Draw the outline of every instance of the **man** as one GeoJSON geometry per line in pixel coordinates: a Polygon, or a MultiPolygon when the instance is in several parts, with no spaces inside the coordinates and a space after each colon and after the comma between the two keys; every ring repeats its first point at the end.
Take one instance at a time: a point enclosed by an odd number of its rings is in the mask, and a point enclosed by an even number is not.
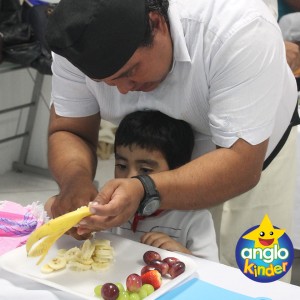
{"type": "Polygon", "coordinates": [[[153,213],[157,208],[184,210],[212,208],[220,250],[221,262],[236,266],[234,253],[237,240],[245,230],[259,223],[266,212],[274,224],[289,231],[291,224],[295,170],[295,136],[290,124],[296,106],[297,96],[295,80],[286,62],[284,46],[280,30],[273,16],[261,0],[203,0],[152,1],[148,0],[62,0],[49,20],[48,43],[54,52],[52,101],[49,131],[49,166],[60,187],[60,192],[55,199],[52,211],[54,217],[92,201],[91,210],[95,215],[82,221],[73,235],[115,227],[127,221],[138,209],[142,214],[153,213]],[[195,133],[194,161],[174,170],[156,173],[141,180],[136,178],[111,180],[98,192],[92,183],[95,174],[97,135],[101,118],[116,124],[128,113],[139,109],[156,109],[175,118],[188,121],[195,133]]]}

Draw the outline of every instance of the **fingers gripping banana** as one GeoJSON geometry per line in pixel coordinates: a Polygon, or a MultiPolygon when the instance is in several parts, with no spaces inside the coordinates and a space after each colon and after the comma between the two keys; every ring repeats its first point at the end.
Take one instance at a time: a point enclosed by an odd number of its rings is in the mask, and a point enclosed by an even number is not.
{"type": "Polygon", "coordinates": [[[42,261],[55,241],[61,237],[64,233],[73,227],[80,222],[83,218],[91,215],[90,209],[86,206],[83,206],[72,212],[70,212],[59,217],[51,220],[33,232],[29,237],[26,244],[26,249],[28,256],[32,257],[41,256],[40,260],[36,263],[38,264],[42,261]],[[32,246],[39,241],[41,241],[34,247],[32,246]]]}

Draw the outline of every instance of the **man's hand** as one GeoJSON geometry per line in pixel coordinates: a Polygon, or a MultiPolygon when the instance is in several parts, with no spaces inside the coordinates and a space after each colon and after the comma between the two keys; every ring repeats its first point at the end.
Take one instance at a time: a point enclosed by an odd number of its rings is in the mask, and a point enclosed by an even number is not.
{"type": "Polygon", "coordinates": [[[90,204],[91,211],[94,215],[86,218],[79,223],[79,227],[77,231],[80,235],[92,231],[100,231],[121,225],[129,219],[137,210],[140,202],[144,195],[144,189],[140,181],[134,178],[128,179],[114,179],[107,182],[97,195],[94,202],[90,204]]]}
{"type": "MultiPolygon", "coordinates": [[[[80,190],[76,192],[75,188],[73,189],[74,193],[68,195],[64,195],[60,194],[50,197],[47,201],[45,205],[45,209],[49,217],[54,218],[64,214],[68,212],[73,211],[82,206],[88,206],[90,201],[93,201],[97,194],[97,190],[92,183],[88,189],[88,184],[81,186],[80,190]]],[[[81,235],[77,233],[77,228],[73,228],[66,233],[70,235],[79,240],[88,238],[91,234],[92,230],[87,231],[81,235]]]]}
{"type": "Polygon", "coordinates": [[[293,42],[285,41],[286,52],[286,56],[288,64],[292,70],[293,72],[299,69],[300,67],[300,48],[298,44],[293,42]]]}

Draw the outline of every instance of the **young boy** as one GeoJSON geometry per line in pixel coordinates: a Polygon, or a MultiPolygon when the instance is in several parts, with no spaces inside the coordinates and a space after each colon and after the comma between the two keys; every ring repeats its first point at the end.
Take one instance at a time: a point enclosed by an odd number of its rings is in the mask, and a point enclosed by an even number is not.
{"type": "MultiPolygon", "coordinates": [[[[116,132],[114,149],[115,153],[115,178],[127,178],[138,175],[155,173],[177,168],[189,162],[191,159],[194,143],[194,137],[193,132],[189,124],[184,121],[174,119],[158,111],[146,110],[131,113],[122,120],[116,132]]],[[[184,211],[174,210],[163,211],[159,210],[149,217],[141,217],[136,214],[131,220],[117,228],[113,228],[111,231],[124,237],[166,250],[183,252],[214,261],[218,261],[218,252],[214,227],[212,218],[210,212],[207,210],[184,211]]]]}

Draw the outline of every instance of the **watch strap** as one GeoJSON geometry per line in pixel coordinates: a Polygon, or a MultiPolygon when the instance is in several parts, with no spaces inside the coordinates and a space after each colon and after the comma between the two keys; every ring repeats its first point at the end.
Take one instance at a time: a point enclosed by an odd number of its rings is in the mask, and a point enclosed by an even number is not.
{"type": "Polygon", "coordinates": [[[150,176],[146,175],[136,175],[138,176],[134,176],[131,178],[136,178],[140,180],[144,188],[145,192],[145,196],[151,197],[153,196],[157,196],[158,194],[158,190],[157,192],[155,184],[153,180],[150,176]]]}
{"type": "Polygon", "coordinates": [[[139,175],[131,177],[139,179],[142,184],[144,188],[145,193],[143,198],[140,203],[138,210],[138,212],[140,215],[144,215],[144,209],[146,205],[151,199],[152,198],[154,197],[159,200],[160,198],[159,192],[157,190],[155,184],[153,180],[150,176],[146,175],[139,175]]]}

